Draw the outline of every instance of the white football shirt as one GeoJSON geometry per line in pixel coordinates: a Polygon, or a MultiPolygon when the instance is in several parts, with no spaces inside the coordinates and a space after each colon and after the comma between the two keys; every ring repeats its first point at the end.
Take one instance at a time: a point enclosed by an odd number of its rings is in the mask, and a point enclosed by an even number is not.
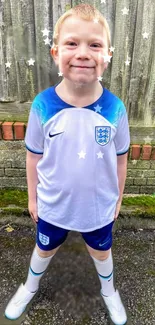
{"type": "Polygon", "coordinates": [[[84,232],[92,231],[100,228],[108,224],[114,220],[114,216],[116,205],[119,195],[117,171],[117,155],[125,154],[129,150],[130,141],[128,120],[126,110],[122,101],[108,90],[104,87],[101,97],[94,103],[86,107],[77,107],[70,105],[62,100],[55,91],[56,85],[39,93],[34,99],[31,107],[25,140],[27,149],[36,154],[43,154],[37,165],[37,169],[39,181],[37,188],[38,216],[42,219],[56,226],[66,229],[84,232]]]}

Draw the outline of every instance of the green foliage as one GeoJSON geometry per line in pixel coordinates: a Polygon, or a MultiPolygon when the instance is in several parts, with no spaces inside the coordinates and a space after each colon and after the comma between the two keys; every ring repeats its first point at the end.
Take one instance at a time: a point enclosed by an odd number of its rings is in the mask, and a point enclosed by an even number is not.
{"type": "Polygon", "coordinates": [[[155,207],[155,195],[143,195],[141,196],[124,197],[123,200],[123,205],[126,206],[132,206],[136,205],[134,206],[147,207],[155,207]]]}
{"type": "Polygon", "coordinates": [[[71,9],[71,5],[70,4],[66,4],[65,7],[65,11],[67,11],[71,9]]]}
{"type": "Polygon", "coordinates": [[[0,192],[0,208],[5,207],[7,207],[11,205],[14,206],[22,207],[23,208],[27,208],[27,204],[28,200],[27,191],[20,190],[14,189],[1,189],[0,192]]]}

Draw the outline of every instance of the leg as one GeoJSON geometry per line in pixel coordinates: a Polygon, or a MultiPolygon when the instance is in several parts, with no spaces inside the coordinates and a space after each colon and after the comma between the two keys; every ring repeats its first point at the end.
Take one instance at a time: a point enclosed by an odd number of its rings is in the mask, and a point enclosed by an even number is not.
{"type": "Polygon", "coordinates": [[[92,258],[96,268],[101,285],[101,291],[102,295],[106,296],[110,296],[114,294],[115,292],[113,274],[113,262],[112,257],[111,248],[106,251],[99,251],[92,248],[86,244],[87,249],[89,253],[92,258]]]}
{"type": "Polygon", "coordinates": [[[109,296],[115,293],[115,290],[113,280],[113,263],[111,250],[112,242],[112,231],[113,223],[115,222],[111,222],[111,223],[101,228],[91,232],[86,233],[82,233],[82,235],[85,241],[87,249],[94,262],[97,271],[101,284],[101,291],[103,295],[108,296],[109,296]]]}
{"type": "Polygon", "coordinates": [[[38,217],[37,230],[37,237],[36,235],[37,242],[31,258],[30,266],[27,280],[25,284],[26,288],[31,292],[34,292],[38,290],[40,280],[44,274],[52,258],[60,247],[67,237],[68,233],[68,230],[63,229],[50,224],[39,218],[38,217]]]}
{"type": "Polygon", "coordinates": [[[101,284],[101,295],[109,312],[109,315],[114,324],[120,324],[124,325],[127,321],[127,317],[126,312],[117,289],[115,291],[113,280],[113,264],[111,248],[112,244],[112,222],[111,224],[93,232],[87,233],[83,233],[82,235],[86,243],[87,249],[94,262],[101,284]]]}
{"type": "Polygon", "coordinates": [[[47,251],[45,251],[39,248],[40,247],[36,244],[31,257],[30,265],[27,279],[25,285],[25,286],[29,292],[36,292],[39,288],[39,284],[41,279],[45,273],[49,264],[50,264],[52,258],[56,253],[58,249],[59,249],[61,245],[51,250],[47,251]]]}
{"type": "Polygon", "coordinates": [[[90,255],[90,256],[102,261],[103,260],[107,259],[109,257],[110,253],[110,250],[112,249],[109,249],[105,251],[101,251],[94,249],[91,247],[86,243],[85,242],[86,246],[86,247],[90,255]]]}
{"type": "Polygon", "coordinates": [[[26,308],[28,304],[32,299],[38,290],[39,286],[40,280],[44,274],[52,258],[66,238],[68,233],[68,231],[52,225],[47,223],[40,219],[38,219],[37,228],[37,243],[32,254],[30,264],[28,275],[25,285],[21,284],[19,288],[8,304],[5,310],[5,316],[9,319],[14,320],[20,317],[26,308]]]}

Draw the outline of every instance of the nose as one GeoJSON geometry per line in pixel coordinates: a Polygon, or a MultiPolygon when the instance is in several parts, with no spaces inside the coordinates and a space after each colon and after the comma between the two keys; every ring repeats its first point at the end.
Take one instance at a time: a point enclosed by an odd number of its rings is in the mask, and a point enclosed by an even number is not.
{"type": "Polygon", "coordinates": [[[84,45],[80,45],[77,49],[76,58],[79,59],[79,58],[84,59],[90,59],[90,57],[89,50],[87,46],[83,44],[84,45]]]}

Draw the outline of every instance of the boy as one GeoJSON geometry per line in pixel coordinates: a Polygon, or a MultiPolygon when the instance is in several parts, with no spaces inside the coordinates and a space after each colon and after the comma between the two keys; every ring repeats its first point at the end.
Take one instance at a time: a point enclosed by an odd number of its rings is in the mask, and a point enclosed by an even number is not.
{"type": "Polygon", "coordinates": [[[33,220],[37,225],[37,241],[31,259],[27,282],[21,285],[16,293],[9,303],[5,311],[6,318],[17,319],[23,312],[30,301],[39,289],[39,282],[54,255],[66,238],[69,231],[79,231],[82,235],[89,253],[96,267],[101,284],[101,295],[109,311],[110,316],[115,325],[122,325],[126,323],[127,316],[118,291],[114,289],[113,270],[113,262],[111,249],[112,243],[112,226],[118,215],[120,209],[126,176],[127,162],[127,154],[129,147],[129,130],[126,110],[121,100],[101,85],[99,80],[107,65],[105,57],[109,55],[110,35],[108,24],[98,10],[87,4],[81,4],[68,11],[60,17],[55,27],[53,42],[51,53],[63,79],[60,83],[43,91],[35,97],[31,108],[25,141],[27,149],[26,167],[27,171],[28,195],[29,201],[28,205],[30,214],[33,220]]]}

